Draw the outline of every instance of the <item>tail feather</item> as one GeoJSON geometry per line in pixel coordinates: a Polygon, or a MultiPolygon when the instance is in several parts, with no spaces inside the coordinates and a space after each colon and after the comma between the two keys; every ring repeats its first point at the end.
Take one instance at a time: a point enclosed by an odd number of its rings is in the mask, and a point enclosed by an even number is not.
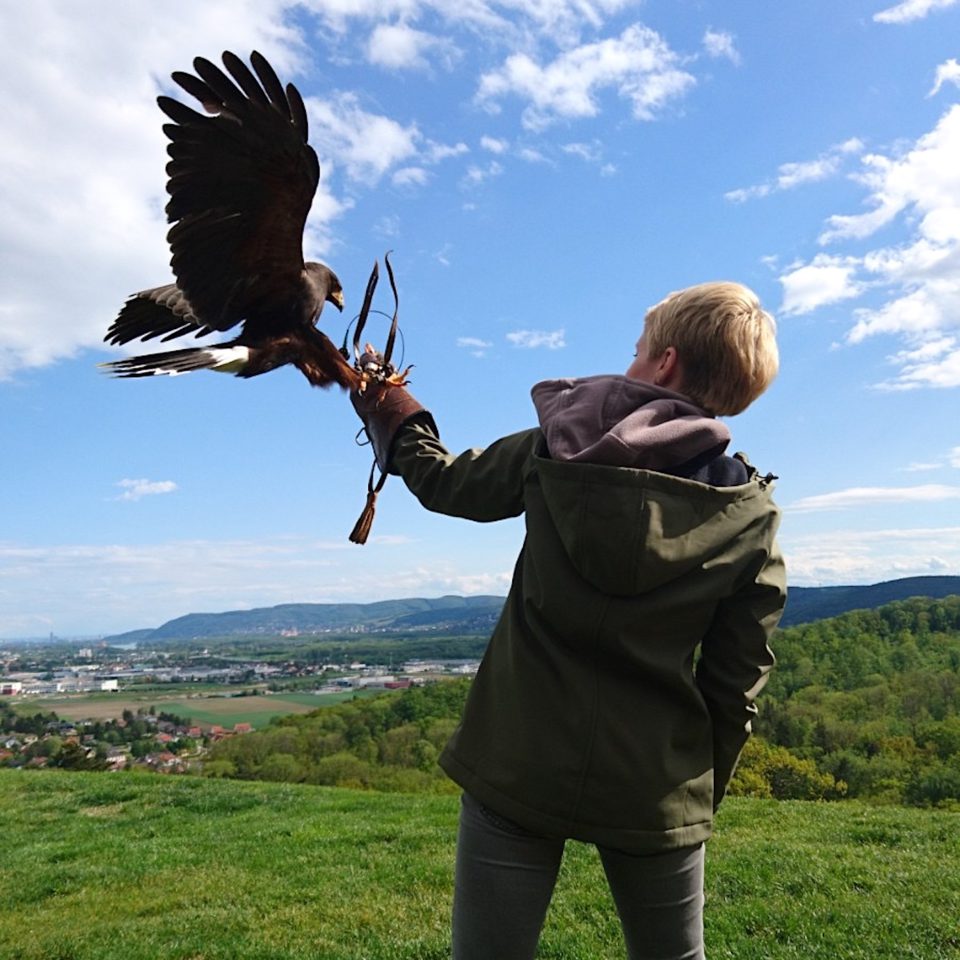
{"type": "Polygon", "coordinates": [[[228,373],[241,374],[249,359],[250,351],[247,347],[236,345],[227,345],[185,349],[142,355],[100,364],[112,377],[131,378],[165,375],[173,376],[198,370],[207,369],[228,373]]]}

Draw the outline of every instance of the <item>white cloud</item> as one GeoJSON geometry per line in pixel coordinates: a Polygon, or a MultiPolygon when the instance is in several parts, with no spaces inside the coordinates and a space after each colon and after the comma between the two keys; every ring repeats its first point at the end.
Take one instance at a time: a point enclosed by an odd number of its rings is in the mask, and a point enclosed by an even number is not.
{"type": "Polygon", "coordinates": [[[733,35],[727,32],[706,29],[703,39],[703,45],[708,55],[713,58],[726,58],[736,65],[741,64],[741,56],[736,48],[733,35]]]}
{"type": "Polygon", "coordinates": [[[913,503],[929,503],[960,499],[960,486],[936,484],[927,484],[910,487],[858,487],[824,494],[805,497],[793,502],[786,509],[797,512],[830,511],[879,505],[913,503]]]}
{"type": "Polygon", "coordinates": [[[955,5],[959,0],[902,0],[902,2],[876,13],[873,18],[877,22],[897,24],[905,23],[924,18],[933,11],[945,9],[955,5]]]}
{"type": "MultiPolygon", "coordinates": [[[[470,152],[468,146],[462,142],[450,145],[439,143],[428,140],[418,154],[417,159],[423,164],[432,166],[440,163],[447,159],[457,157],[470,152]]],[[[399,186],[424,185],[431,179],[431,175],[423,166],[415,165],[396,170],[391,177],[392,184],[399,186]]]]}
{"type": "Polygon", "coordinates": [[[892,229],[897,220],[908,235],[902,243],[877,246],[855,256],[817,254],[809,263],[795,263],[780,276],[784,289],[784,313],[807,313],[822,305],[857,298],[871,291],[874,303],[855,308],[845,340],[851,346],[880,335],[900,338],[904,346],[888,358],[899,372],[878,386],[888,390],[910,390],[925,387],[948,388],[960,386],[960,295],[960,105],[953,105],[943,114],[935,127],[912,144],[903,145],[894,155],[872,154],[862,157],[862,168],[854,180],[866,188],[865,213],[831,215],[819,242],[838,245],[846,241],[866,241],[882,227],[892,229]]]}
{"type": "Polygon", "coordinates": [[[649,120],[671,100],[682,96],[696,82],[693,76],[680,68],[680,59],[656,32],[640,24],[632,24],[618,37],[601,40],[564,51],[550,63],[542,66],[526,53],[513,53],[500,68],[483,75],[477,93],[477,101],[493,110],[499,110],[499,100],[512,94],[530,102],[523,112],[522,123],[528,129],[541,130],[560,119],[572,120],[595,116],[599,111],[598,94],[611,88],[632,104],[633,114],[637,119],[649,120]]]}
{"type": "Polygon", "coordinates": [[[478,185],[491,178],[501,175],[504,171],[503,165],[496,161],[492,161],[485,167],[473,164],[468,167],[464,177],[464,182],[468,185],[478,185]]]}
{"type": "Polygon", "coordinates": [[[835,257],[819,254],[808,264],[793,266],[779,277],[785,294],[780,312],[789,316],[808,313],[822,306],[854,298],[861,294],[864,286],[854,278],[859,263],[855,259],[835,257]]]}
{"type": "Polygon", "coordinates": [[[930,575],[960,575],[960,527],[885,529],[869,531],[836,529],[812,534],[792,535],[786,530],[780,539],[787,564],[789,583],[796,586],[834,584],[875,583],[902,577],[930,575]]]}
{"type": "Polygon", "coordinates": [[[895,379],[878,383],[878,388],[890,391],[903,391],[928,387],[944,389],[960,387],[960,342],[952,338],[937,341],[938,353],[934,356],[930,355],[924,343],[915,350],[904,350],[890,358],[890,362],[901,367],[895,379]]]}
{"type": "Polygon", "coordinates": [[[429,181],[430,175],[428,171],[421,167],[405,167],[399,169],[392,174],[391,181],[394,185],[401,186],[409,186],[413,185],[420,186],[424,185],[429,181]]]}
{"type": "Polygon", "coordinates": [[[388,170],[418,154],[421,135],[416,124],[404,125],[386,116],[365,111],[354,93],[341,93],[329,99],[305,98],[311,125],[311,139],[323,158],[324,153],[332,157],[336,163],[343,165],[349,178],[369,185],[375,185],[388,170]]]}
{"type": "Polygon", "coordinates": [[[461,142],[454,144],[443,144],[432,141],[428,141],[422,155],[425,163],[436,164],[441,162],[446,159],[460,156],[470,152],[469,148],[465,143],[461,142]]]}
{"type": "MultiPolygon", "coordinates": [[[[447,0],[303,0],[302,5],[323,19],[326,25],[338,33],[344,33],[350,20],[367,22],[379,20],[396,19],[401,25],[434,17],[441,21],[436,32],[467,29],[480,34],[486,42],[492,39],[517,45],[530,41],[531,37],[544,38],[565,48],[578,44],[583,30],[597,31],[602,28],[607,18],[629,7],[638,5],[638,0],[469,0],[465,3],[451,3],[447,0]]],[[[401,47],[408,41],[397,40],[401,47]]]]}
{"type": "Polygon", "coordinates": [[[599,143],[595,141],[591,143],[574,142],[563,145],[561,149],[568,154],[579,157],[585,161],[591,163],[599,163],[602,158],[602,152],[599,143]]]}
{"type": "Polygon", "coordinates": [[[146,496],[170,493],[178,489],[177,484],[172,481],[153,481],[142,479],[125,479],[118,481],[116,485],[124,491],[115,499],[125,501],[137,501],[146,496]]]}
{"type": "Polygon", "coordinates": [[[565,144],[561,148],[564,153],[581,158],[585,162],[597,165],[601,176],[611,176],[617,172],[617,167],[613,163],[603,162],[602,146],[597,140],[590,143],[577,142],[565,144]]]}
{"type": "Polygon", "coordinates": [[[842,143],[834,145],[812,161],[787,162],[779,166],[776,178],[753,186],[728,191],[725,195],[726,200],[739,203],[752,199],[765,197],[775,192],[793,189],[803,184],[825,180],[837,174],[841,169],[845,157],[863,149],[863,143],[857,138],[851,138],[842,143]]]}
{"type": "Polygon", "coordinates": [[[533,148],[525,147],[517,151],[517,156],[522,160],[528,163],[549,163],[550,161],[540,151],[533,148]]]}
{"type": "Polygon", "coordinates": [[[491,137],[485,135],[481,137],[480,144],[481,148],[498,155],[505,153],[509,147],[508,141],[491,137]]]}
{"type": "Polygon", "coordinates": [[[367,46],[367,55],[370,63],[390,69],[426,69],[429,65],[428,53],[439,52],[448,65],[457,55],[456,47],[450,41],[422,31],[417,30],[404,23],[392,24],[381,23],[374,28],[369,38],[367,46]]]}
{"type": "Polygon", "coordinates": [[[400,236],[400,217],[395,215],[386,215],[378,219],[374,225],[374,231],[379,237],[391,239],[400,236]]]}
{"type": "Polygon", "coordinates": [[[516,347],[529,349],[542,348],[553,350],[565,348],[565,331],[562,329],[554,331],[530,330],[520,330],[512,332],[506,334],[506,339],[516,347]]]}
{"type": "Polygon", "coordinates": [[[909,464],[904,470],[907,472],[924,472],[937,470],[947,467],[960,469],[960,446],[954,447],[941,457],[937,459],[925,462],[917,462],[909,464]]]}
{"type": "Polygon", "coordinates": [[[450,562],[398,563],[396,551],[409,543],[409,536],[378,536],[376,553],[361,556],[345,538],[333,542],[294,536],[247,540],[191,540],[130,544],[60,544],[29,546],[0,541],[0,637],[36,636],[54,630],[62,634],[98,634],[159,625],[166,620],[201,610],[231,610],[298,602],[368,602],[400,597],[454,594],[505,594],[510,582],[510,570],[450,562]]]}
{"type": "Polygon", "coordinates": [[[906,363],[927,362],[955,345],[951,338],[925,339],[936,334],[946,322],[953,322],[953,318],[942,314],[945,303],[960,304],[960,290],[956,283],[926,284],[894,298],[877,308],[854,310],[856,322],[847,334],[848,343],[857,344],[870,337],[882,334],[905,336],[911,344],[910,348],[894,355],[892,360],[906,363]]]}
{"type": "Polygon", "coordinates": [[[456,342],[457,348],[467,349],[474,356],[478,358],[485,358],[488,350],[493,346],[492,342],[484,340],[480,338],[467,336],[469,337],[458,337],[456,342]]]}
{"type": "Polygon", "coordinates": [[[937,67],[935,82],[928,95],[930,97],[935,96],[947,82],[960,86],[960,64],[954,57],[937,67]]]}
{"type": "Polygon", "coordinates": [[[899,156],[890,157],[874,154],[862,157],[864,168],[857,179],[870,190],[867,203],[874,208],[863,214],[829,217],[830,228],[820,240],[825,243],[839,239],[868,237],[892,220],[902,211],[911,208],[920,216],[920,234],[927,239],[936,241],[955,240],[960,236],[960,155],[960,105],[953,105],[941,118],[934,129],[920,138],[913,147],[899,156]]]}

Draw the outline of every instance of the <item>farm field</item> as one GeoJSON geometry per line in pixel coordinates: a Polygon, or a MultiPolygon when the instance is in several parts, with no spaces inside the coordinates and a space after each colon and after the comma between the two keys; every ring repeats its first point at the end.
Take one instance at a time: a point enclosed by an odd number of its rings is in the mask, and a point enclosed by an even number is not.
{"type": "MultiPolygon", "coordinates": [[[[345,789],[124,773],[0,770],[0,816],[10,837],[0,875],[0,955],[7,960],[425,960],[449,958],[449,918],[458,800],[452,796],[381,794],[345,789]]],[[[729,798],[723,805],[708,853],[705,920],[710,960],[960,960],[960,816],[952,813],[853,802],[823,803],[729,798]]],[[[537,957],[543,960],[607,960],[624,955],[619,928],[596,851],[587,845],[570,843],[537,957]]]]}
{"type": "Polygon", "coordinates": [[[340,693],[318,694],[292,692],[253,696],[217,696],[213,695],[189,696],[179,693],[173,696],[152,692],[132,696],[127,694],[56,697],[20,701],[17,705],[19,712],[29,713],[53,711],[62,718],[70,720],[104,720],[121,717],[124,710],[136,711],[154,706],[157,712],[168,712],[191,720],[200,726],[219,725],[230,727],[237,723],[249,723],[255,728],[265,726],[271,718],[294,713],[304,713],[352,698],[356,692],[351,690],[340,693]]]}

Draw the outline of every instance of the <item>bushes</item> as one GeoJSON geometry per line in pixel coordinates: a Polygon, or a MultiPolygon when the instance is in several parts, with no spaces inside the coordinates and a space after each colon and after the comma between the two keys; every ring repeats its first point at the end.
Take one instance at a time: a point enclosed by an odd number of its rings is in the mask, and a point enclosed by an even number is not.
{"type": "Polygon", "coordinates": [[[437,766],[437,757],[456,726],[470,683],[465,679],[411,688],[400,693],[353,701],[319,709],[307,715],[281,717],[264,730],[228,739],[213,746],[203,769],[208,776],[234,776],[245,779],[271,780],[405,792],[449,792],[456,789],[437,766]]]}
{"type": "Polygon", "coordinates": [[[796,757],[783,747],[773,746],[754,736],[747,742],[729,789],[730,795],[780,799],[823,800],[839,799],[847,794],[846,784],[827,773],[820,772],[813,761],[796,757]]]}

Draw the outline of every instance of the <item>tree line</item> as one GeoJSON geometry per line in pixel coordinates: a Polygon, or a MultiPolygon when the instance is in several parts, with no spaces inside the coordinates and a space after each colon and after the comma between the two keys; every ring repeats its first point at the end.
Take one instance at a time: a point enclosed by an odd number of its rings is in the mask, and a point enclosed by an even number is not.
{"type": "MultiPolygon", "coordinates": [[[[936,600],[917,598],[777,631],[772,642],[779,663],[758,703],[760,714],[731,786],[731,794],[800,799],[838,799],[852,797],[918,805],[960,804],[960,596],[936,600]]],[[[451,790],[435,760],[458,721],[470,682],[460,679],[411,689],[400,694],[348,702],[305,715],[278,718],[266,730],[214,744],[204,766],[209,775],[395,790],[451,790]]]]}
{"type": "Polygon", "coordinates": [[[206,776],[261,779],[408,792],[452,792],[456,789],[437,766],[437,757],[456,726],[466,698],[469,681],[463,678],[406,689],[400,693],[357,699],[304,714],[276,717],[266,729],[213,744],[202,766],[206,776]]]}
{"type": "Polygon", "coordinates": [[[761,755],[760,743],[783,749],[817,779],[821,796],[848,796],[920,805],[960,803],[960,596],[937,600],[915,598],[778,631],[772,643],[779,662],[760,701],[760,715],[754,727],[759,741],[742,760],[741,787],[757,753],[757,765],[770,761],[761,755]]]}

